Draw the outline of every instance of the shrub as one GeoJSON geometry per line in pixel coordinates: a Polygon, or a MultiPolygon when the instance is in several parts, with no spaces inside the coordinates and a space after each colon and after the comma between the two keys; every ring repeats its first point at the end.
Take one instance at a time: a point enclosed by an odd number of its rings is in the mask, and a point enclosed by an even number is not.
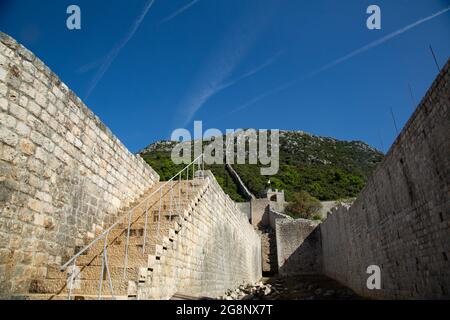
{"type": "Polygon", "coordinates": [[[293,201],[288,205],[285,212],[294,218],[300,218],[309,219],[313,220],[318,218],[319,210],[323,207],[320,201],[305,191],[301,191],[293,195],[293,201]]]}

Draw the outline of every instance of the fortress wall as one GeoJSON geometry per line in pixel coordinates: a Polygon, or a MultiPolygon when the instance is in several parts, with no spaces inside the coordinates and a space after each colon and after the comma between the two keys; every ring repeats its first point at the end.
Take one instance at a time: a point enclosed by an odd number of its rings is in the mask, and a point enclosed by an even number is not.
{"type": "Polygon", "coordinates": [[[320,240],[319,222],[303,219],[294,219],[280,215],[274,218],[277,250],[278,271],[281,276],[315,274],[321,273],[321,251],[320,240]]]}
{"type": "Polygon", "coordinates": [[[239,285],[258,282],[262,276],[261,253],[261,240],[258,234],[249,222],[247,217],[224,192],[219,185],[211,172],[207,172],[208,183],[201,195],[191,214],[184,223],[172,248],[170,248],[153,271],[150,282],[140,287],[138,297],[140,299],[167,299],[176,293],[201,297],[217,297],[224,294],[227,289],[236,289],[239,285]]]}
{"type": "Polygon", "coordinates": [[[376,170],[359,197],[349,209],[342,207],[334,211],[320,227],[323,253],[323,270],[325,274],[343,283],[362,295],[375,298],[450,298],[450,123],[450,62],[448,62],[412,116],[391,148],[384,161],[376,170]],[[381,281],[382,290],[368,290],[366,286],[368,276],[366,272],[368,265],[378,265],[381,269],[381,281]]]}
{"type": "Polygon", "coordinates": [[[226,164],[226,168],[228,172],[236,184],[237,184],[240,191],[245,197],[247,200],[256,199],[256,198],[248,189],[238,174],[230,164],[226,164]]]}
{"type": "Polygon", "coordinates": [[[4,34],[0,33],[0,271],[0,296],[9,296],[27,291],[30,278],[45,277],[47,265],[58,265],[74,253],[76,246],[84,246],[86,238],[93,237],[95,229],[100,229],[112,222],[119,210],[150,187],[160,177],[141,158],[132,154],[110,131],[54,73],[29,51],[4,34]]]}
{"type": "Polygon", "coordinates": [[[260,227],[267,226],[269,223],[269,213],[268,215],[270,201],[267,199],[251,199],[250,201],[251,213],[251,221],[252,225],[256,227],[260,227]]]}
{"type": "Polygon", "coordinates": [[[269,223],[268,225],[274,230],[276,230],[276,224],[277,220],[282,219],[294,220],[289,216],[289,215],[275,211],[271,208],[269,208],[268,217],[269,223]]]}
{"type": "Polygon", "coordinates": [[[245,213],[248,218],[249,221],[251,221],[251,206],[250,202],[244,202],[240,203],[236,202],[236,204],[241,211],[241,212],[245,213]]]}

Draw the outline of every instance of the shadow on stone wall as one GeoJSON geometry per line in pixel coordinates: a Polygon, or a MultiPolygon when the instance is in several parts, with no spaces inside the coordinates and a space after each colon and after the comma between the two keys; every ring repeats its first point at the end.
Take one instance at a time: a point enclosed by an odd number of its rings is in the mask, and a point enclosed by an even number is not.
{"type": "Polygon", "coordinates": [[[282,226],[277,221],[277,243],[279,272],[280,276],[301,275],[320,274],[322,271],[321,248],[321,240],[320,229],[314,224],[309,224],[303,221],[291,220],[293,221],[283,221],[282,226]],[[293,232],[296,228],[297,230],[293,232]]]}

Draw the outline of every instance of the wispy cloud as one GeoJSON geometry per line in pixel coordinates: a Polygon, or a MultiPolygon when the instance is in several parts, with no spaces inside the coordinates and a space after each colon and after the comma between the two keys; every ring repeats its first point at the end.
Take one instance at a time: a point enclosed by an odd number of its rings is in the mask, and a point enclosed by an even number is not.
{"type": "Polygon", "coordinates": [[[448,7],[440,11],[425,18],[423,18],[407,26],[389,34],[375,41],[352,52],[314,71],[311,75],[315,75],[325,71],[346,61],[356,56],[369,50],[379,46],[384,43],[420,25],[441,15],[449,11],[450,7],[448,7]]]}
{"type": "Polygon", "coordinates": [[[83,74],[92,70],[96,68],[102,64],[104,59],[105,58],[102,58],[86,64],[84,65],[83,65],[76,70],[74,71],[78,74],[83,74]]]}
{"type": "Polygon", "coordinates": [[[392,39],[410,30],[447,12],[450,11],[450,6],[425,18],[420,19],[413,23],[402,28],[383,37],[364,46],[317,69],[304,76],[287,82],[254,98],[242,105],[232,110],[229,114],[232,114],[244,109],[269,96],[284,90],[296,84],[297,82],[305,80],[328,70],[354,57],[379,46],[392,39]]]}
{"type": "Polygon", "coordinates": [[[217,88],[214,94],[214,95],[232,86],[240,81],[250,77],[268,67],[274,63],[275,63],[283,52],[282,51],[278,51],[277,53],[272,56],[264,62],[256,67],[248,71],[236,78],[223,83],[223,84],[218,87],[217,88]]]}
{"type": "Polygon", "coordinates": [[[278,52],[260,65],[233,79],[237,67],[253,46],[269,22],[271,21],[272,13],[265,11],[263,5],[256,10],[237,13],[238,17],[229,25],[229,29],[219,38],[220,40],[208,54],[206,59],[204,59],[198,73],[187,88],[185,96],[181,99],[178,107],[179,111],[176,115],[176,126],[189,124],[195,115],[206,103],[210,98],[240,81],[253,75],[274,63],[282,52],[278,52]],[[177,123],[181,117],[183,123],[177,123]]]}
{"type": "Polygon", "coordinates": [[[180,8],[165,18],[160,21],[159,21],[158,25],[164,24],[165,23],[173,19],[177,16],[181,14],[188,9],[193,6],[201,0],[193,0],[184,6],[180,8]]]}
{"type": "Polygon", "coordinates": [[[99,69],[89,84],[85,99],[89,97],[97,85],[101,80],[113,62],[120,52],[127,44],[131,40],[145,18],[148,12],[154,3],[155,0],[149,0],[145,5],[142,11],[138,17],[134,21],[134,22],[126,36],[119,41],[112,49],[108,54],[102,63],[99,69]]]}
{"type": "MultiPolygon", "coordinates": [[[[206,103],[209,99],[223,91],[228,88],[243,80],[252,76],[273,64],[277,60],[281,53],[279,52],[272,56],[267,60],[261,64],[234,79],[228,80],[223,80],[226,76],[219,76],[220,80],[216,79],[212,79],[210,82],[206,83],[204,87],[197,91],[197,95],[193,95],[186,101],[186,105],[189,105],[186,114],[186,118],[185,125],[189,123],[192,119],[197,111],[199,111],[206,103]]],[[[231,69],[229,66],[227,69],[231,69]]]]}

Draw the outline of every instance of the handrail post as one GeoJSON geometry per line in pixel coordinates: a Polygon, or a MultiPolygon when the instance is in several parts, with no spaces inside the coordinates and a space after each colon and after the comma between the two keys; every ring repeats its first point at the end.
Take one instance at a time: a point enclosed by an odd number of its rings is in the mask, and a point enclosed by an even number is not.
{"type": "Polygon", "coordinates": [[[204,167],[205,163],[204,154],[202,154],[202,175],[203,179],[205,175],[205,171],[204,167]]]}
{"type": "Polygon", "coordinates": [[[127,235],[125,247],[124,267],[123,279],[126,275],[126,271],[128,263],[128,250],[130,233],[131,223],[131,218],[132,212],[131,210],[128,216],[128,222],[127,235]]]}
{"type": "Polygon", "coordinates": [[[104,248],[102,256],[102,264],[99,281],[98,293],[98,297],[97,300],[100,300],[102,295],[104,271],[105,267],[105,261],[104,248]]]}
{"type": "Polygon", "coordinates": [[[160,193],[159,206],[158,215],[157,232],[157,239],[159,239],[160,227],[161,212],[162,200],[162,193],[163,195],[162,190],[163,190],[161,187],[160,193]]]}
{"type": "Polygon", "coordinates": [[[180,216],[181,212],[180,213],[182,205],[181,200],[182,202],[181,193],[181,186],[182,180],[181,178],[182,174],[180,174],[179,177],[179,188],[178,195],[179,193],[178,200],[178,213],[180,216]]]}
{"type": "Polygon", "coordinates": [[[71,273],[69,285],[68,300],[71,300],[71,297],[73,288],[73,284],[75,276],[75,274],[76,262],[77,258],[75,258],[73,263],[71,273]]]}
{"type": "Polygon", "coordinates": [[[146,205],[145,223],[144,231],[143,246],[143,251],[142,249],[143,254],[145,254],[145,250],[147,237],[147,233],[148,219],[149,206],[148,201],[146,205]]]}
{"type": "Polygon", "coordinates": [[[109,281],[110,292],[113,300],[114,299],[115,300],[112,281],[110,272],[109,267],[109,265],[107,253],[107,243],[108,233],[105,237],[104,246],[104,258],[105,266],[109,281]]]}
{"type": "Polygon", "coordinates": [[[174,183],[173,179],[171,183],[170,200],[169,219],[170,223],[172,221],[173,199],[173,190],[174,186],[173,181],[174,183]]]}
{"type": "Polygon", "coordinates": [[[189,194],[188,196],[189,192],[189,165],[186,169],[186,200],[188,203],[189,199],[189,194]]]}

